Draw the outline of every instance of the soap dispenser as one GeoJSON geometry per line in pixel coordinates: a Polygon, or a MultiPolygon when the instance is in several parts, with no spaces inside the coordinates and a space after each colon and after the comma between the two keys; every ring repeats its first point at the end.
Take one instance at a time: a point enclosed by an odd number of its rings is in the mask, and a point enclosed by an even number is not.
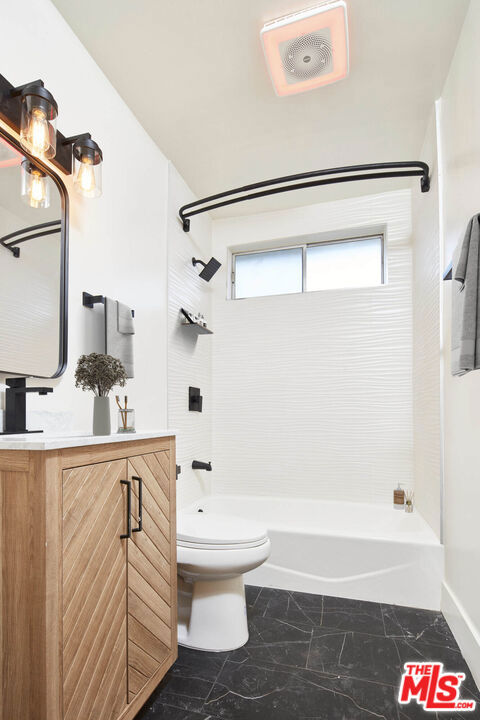
{"type": "Polygon", "coordinates": [[[400,482],[397,487],[394,491],[393,496],[393,504],[395,509],[403,510],[405,505],[405,491],[401,487],[400,482]]]}

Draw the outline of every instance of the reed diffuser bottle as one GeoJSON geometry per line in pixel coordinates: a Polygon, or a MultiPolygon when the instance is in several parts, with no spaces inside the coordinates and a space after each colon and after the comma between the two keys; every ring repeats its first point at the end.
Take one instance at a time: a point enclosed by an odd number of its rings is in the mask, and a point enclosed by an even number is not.
{"type": "Polygon", "coordinates": [[[135,433],[135,413],[134,409],[128,407],[128,396],[124,396],[124,405],[121,404],[119,396],[116,396],[116,401],[119,409],[118,414],[118,433],[135,433]]]}

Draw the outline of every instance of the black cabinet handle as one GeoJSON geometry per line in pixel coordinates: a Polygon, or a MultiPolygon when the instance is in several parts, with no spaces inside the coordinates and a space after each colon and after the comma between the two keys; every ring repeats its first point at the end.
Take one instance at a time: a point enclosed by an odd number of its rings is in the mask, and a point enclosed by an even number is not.
{"type": "Polygon", "coordinates": [[[141,532],[143,528],[143,521],[142,517],[143,513],[143,479],[138,476],[132,476],[132,480],[137,480],[139,485],[138,494],[139,505],[138,516],[138,526],[131,531],[133,532],[141,532]]]}
{"type": "Polygon", "coordinates": [[[127,534],[121,534],[120,537],[122,539],[127,539],[131,538],[132,529],[131,525],[132,525],[131,513],[132,499],[132,486],[130,481],[125,480],[121,480],[120,483],[127,486],[127,534]]]}

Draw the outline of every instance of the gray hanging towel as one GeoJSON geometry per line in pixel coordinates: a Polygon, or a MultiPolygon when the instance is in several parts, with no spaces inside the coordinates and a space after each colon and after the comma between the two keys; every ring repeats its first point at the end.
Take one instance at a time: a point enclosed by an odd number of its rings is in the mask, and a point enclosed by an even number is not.
{"type": "Polygon", "coordinates": [[[117,322],[118,332],[125,334],[135,334],[134,321],[133,314],[131,308],[121,302],[117,301],[117,322]]]}
{"type": "MultiPolygon", "coordinates": [[[[111,299],[107,297],[105,299],[105,343],[106,353],[120,360],[124,366],[128,378],[134,378],[134,364],[133,341],[134,336],[132,332],[128,333],[119,332],[119,310],[117,301],[111,299]]],[[[133,323],[128,327],[133,327],[133,323]]],[[[121,322],[120,326],[124,327],[121,322]]]]}
{"type": "Polygon", "coordinates": [[[480,221],[478,214],[469,221],[463,242],[456,250],[453,261],[452,314],[452,346],[451,369],[452,375],[459,376],[480,368],[480,294],[479,290],[480,230],[480,221]]]}

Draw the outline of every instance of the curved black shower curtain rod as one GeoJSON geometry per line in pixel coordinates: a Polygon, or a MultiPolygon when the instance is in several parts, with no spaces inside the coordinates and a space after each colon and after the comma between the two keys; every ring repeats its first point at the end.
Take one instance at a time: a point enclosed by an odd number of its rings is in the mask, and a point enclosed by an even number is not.
{"type": "Polygon", "coordinates": [[[19,245],[30,240],[43,237],[61,232],[62,219],[53,221],[30,226],[23,229],[8,234],[0,238],[0,246],[2,246],[11,252],[15,258],[20,258],[20,250],[19,245]],[[55,227],[55,229],[47,230],[44,228],[55,227]],[[38,230],[41,232],[32,232],[38,230]]]}
{"type": "Polygon", "coordinates": [[[313,171],[276,178],[247,185],[203,198],[180,207],[179,216],[185,232],[190,231],[190,218],[195,215],[240,202],[299,189],[304,189],[317,186],[362,180],[402,177],[420,176],[421,192],[428,192],[430,188],[429,169],[428,164],[418,161],[411,162],[398,162],[367,164],[326,169],[313,171]],[[295,181],[334,175],[341,177],[328,177],[324,179],[309,180],[308,182],[295,182],[295,181]],[[280,187],[268,187],[275,185],[294,182],[280,187]],[[240,193],[248,193],[237,197],[231,197],[240,193]],[[252,189],[259,192],[249,193],[252,189]]]}

